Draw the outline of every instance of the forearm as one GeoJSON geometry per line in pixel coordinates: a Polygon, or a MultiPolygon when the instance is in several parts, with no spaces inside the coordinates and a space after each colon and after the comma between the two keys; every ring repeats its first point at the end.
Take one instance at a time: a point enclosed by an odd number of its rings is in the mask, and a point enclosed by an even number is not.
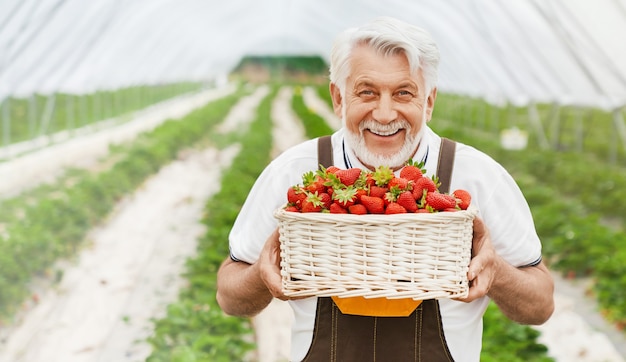
{"type": "Polygon", "coordinates": [[[217,299],[218,303],[224,312],[230,315],[251,317],[262,311],[271,301],[273,297],[261,279],[258,268],[253,265],[242,262],[236,262],[228,257],[222,264],[218,272],[217,279],[217,299]]]}
{"type": "Polygon", "coordinates": [[[519,268],[514,267],[498,257],[496,269],[496,274],[488,294],[508,318],[519,323],[537,325],[544,323],[551,315],[554,309],[554,302],[553,295],[554,287],[552,277],[543,262],[536,266],[519,268]]]}

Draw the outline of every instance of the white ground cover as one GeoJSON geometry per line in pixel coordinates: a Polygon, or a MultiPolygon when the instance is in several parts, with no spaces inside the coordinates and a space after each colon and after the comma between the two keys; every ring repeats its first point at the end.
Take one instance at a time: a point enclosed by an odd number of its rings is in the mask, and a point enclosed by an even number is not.
{"type": "MultiPolygon", "coordinates": [[[[15,325],[0,330],[0,362],[144,361],[150,350],[144,339],[151,334],[149,319],[163,316],[166,305],[175,299],[184,281],[180,277],[186,258],[194,256],[196,240],[204,231],[200,221],[203,206],[216,189],[222,170],[228,167],[238,151],[238,146],[234,145],[224,150],[209,149],[187,153],[152,177],[135,193],[122,201],[107,221],[90,233],[87,247],[73,260],[63,262],[63,277],[59,283],[39,292],[39,300],[17,317],[15,325]]],[[[543,334],[540,341],[548,346],[556,361],[621,362],[626,344],[624,336],[605,324],[597,313],[595,303],[584,295],[584,286],[575,286],[557,277],[557,310],[549,322],[538,328],[543,334]]],[[[106,152],[109,143],[132,140],[137,133],[155,126],[159,121],[144,120],[132,126],[126,124],[58,144],[40,151],[35,151],[0,165],[1,197],[16,193],[39,182],[49,180],[64,167],[72,166],[83,167],[91,165],[106,152]]],[[[254,320],[258,348],[253,358],[261,362],[285,361],[289,355],[291,311],[286,303],[276,300],[254,320]]],[[[304,139],[304,130],[290,109],[291,88],[283,88],[273,104],[274,138],[274,155],[304,139]]],[[[267,88],[260,88],[254,94],[241,100],[224,121],[222,131],[234,130],[252,119],[256,106],[267,92],[267,88]]],[[[180,116],[203,103],[181,99],[159,109],[148,118],[164,120],[170,117],[174,109],[185,109],[180,116]]],[[[328,118],[332,127],[338,127],[337,120],[324,103],[316,99],[311,90],[305,89],[303,94],[309,107],[328,118]]]]}

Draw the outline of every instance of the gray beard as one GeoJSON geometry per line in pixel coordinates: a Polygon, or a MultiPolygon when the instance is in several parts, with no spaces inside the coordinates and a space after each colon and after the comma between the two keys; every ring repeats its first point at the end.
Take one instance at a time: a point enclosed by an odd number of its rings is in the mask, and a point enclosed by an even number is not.
{"type": "Polygon", "coordinates": [[[370,152],[365,143],[363,134],[366,124],[362,122],[359,129],[359,133],[356,134],[346,129],[345,137],[348,145],[352,150],[357,158],[364,164],[371,167],[386,166],[395,169],[402,167],[415,153],[425,130],[425,122],[415,136],[411,136],[411,129],[406,121],[398,121],[402,123],[402,128],[406,128],[406,134],[403,146],[398,152],[390,155],[379,154],[370,152]]]}

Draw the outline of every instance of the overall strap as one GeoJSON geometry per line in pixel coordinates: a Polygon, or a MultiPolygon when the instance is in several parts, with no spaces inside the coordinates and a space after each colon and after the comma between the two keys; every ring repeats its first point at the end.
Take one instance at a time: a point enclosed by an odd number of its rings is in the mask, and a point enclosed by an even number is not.
{"type": "Polygon", "coordinates": [[[450,193],[450,185],[451,177],[454,165],[455,155],[456,142],[453,141],[447,138],[442,138],[439,156],[437,173],[436,174],[440,182],[439,191],[443,193],[450,193]]]}
{"type": "Polygon", "coordinates": [[[325,168],[327,168],[333,164],[333,153],[331,139],[331,135],[327,135],[318,138],[318,163],[325,168]]]}

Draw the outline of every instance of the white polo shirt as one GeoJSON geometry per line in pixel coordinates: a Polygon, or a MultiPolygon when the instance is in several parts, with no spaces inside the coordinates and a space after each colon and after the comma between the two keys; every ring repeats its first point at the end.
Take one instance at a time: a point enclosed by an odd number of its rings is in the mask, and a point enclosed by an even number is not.
{"type": "MultiPolygon", "coordinates": [[[[488,227],[496,252],[509,263],[515,266],[537,265],[541,259],[541,246],[528,205],[516,183],[506,170],[490,157],[472,147],[457,142],[454,167],[449,191],[462,188],[472,194],[472,205],[478,208],[479,214],[488,227]]],[[[229,237],[231,258],[250,263],[256,262],[267,238],[278,225],[272,213],[286,202],[286,193],[289,186],[302,183],[302,173],[318,169],[317,140],[308,140],[285,151],[270,163],[256,181],[234,224],[229,237]]],[[[445,336],[450,351],[455,361],[479,362],[482,343],[482,316],[490,301],[486,296],[469,304],[448,299],[439,299],[445,336]]],[[[308,298],[289,302],[294,312],[294,323],[292,327],[291,361],[302,361],[311,344],[314,325],[317,298],[308,298]]],[[[423,160],[429,177],[436,171],[441,138],[428,127],[413,160],[423,160]]],[[[333,154],[335,166],[342,168],[357,167],[365,168],[344,143],[343,136],[345,130],[341,129],[332,135],[333,154]]]]}

